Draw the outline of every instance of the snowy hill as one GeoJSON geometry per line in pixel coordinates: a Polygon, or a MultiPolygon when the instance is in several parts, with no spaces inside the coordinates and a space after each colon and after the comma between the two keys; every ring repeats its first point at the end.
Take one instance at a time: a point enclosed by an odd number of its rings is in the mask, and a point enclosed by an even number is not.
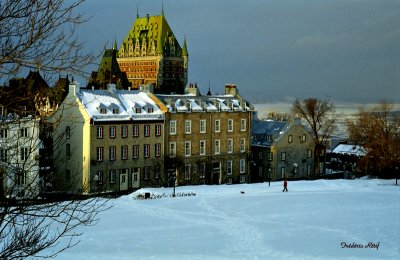
{"type": "Polygon", "coordinates": [[[289,192],[282,193],[282,182],[256,184],[208,186],[193,186],[177,187],[176,192],[195,193],[195,196],[141,200],[134,200],[135,196],[149,192],[153,194],[171,194],[173,188],[147,189],[110,201],[114,207],[100,215],[101,220],[96,226],[82,228],[81,242],[76,246],[60,254],[56,259],[255,259],[341,259],[345,258],[358,259],[400,259],[400,186],[394,186],[395,180],[362,179],[364,180],[326,180],[289,182],[289,192]]]}

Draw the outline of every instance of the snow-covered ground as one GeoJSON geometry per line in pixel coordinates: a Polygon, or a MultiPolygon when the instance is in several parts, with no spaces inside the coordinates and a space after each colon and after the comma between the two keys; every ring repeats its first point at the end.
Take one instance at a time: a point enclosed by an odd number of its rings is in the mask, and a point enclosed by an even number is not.
{"type": "Polygon", "coordinates": [[[148,200],[133,200],[134,196],[147,191],[153,194],[171,194],[173,188],[147,189],[109,201],[114,206],[100,215],[101,221],[95,226],[82,228],[81,242],[76,246],[58,255],[57,259],[255,259],[392,259],[400,259],[400,186],[394,186],[395,180],[359,179],[361,180],[335,180],[293,181],[288,184],[289,192],[282,193],[282,182],[256,184],[208,186],[193,186],[177,187],[176,192],[194,192],[196,196],[154,199],[148,200]]]}

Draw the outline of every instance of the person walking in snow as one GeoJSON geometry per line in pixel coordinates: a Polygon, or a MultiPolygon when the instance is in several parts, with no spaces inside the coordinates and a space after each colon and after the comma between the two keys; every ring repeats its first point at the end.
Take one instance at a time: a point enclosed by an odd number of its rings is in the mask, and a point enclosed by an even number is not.
{"type": "Polygon", "coordinates": [[[284,192],[284,191],[288,192],[287,186],[287,182],[285,178],[284,180],[284,184],[283,182],[284,189],[281,191],[284,192]]]}

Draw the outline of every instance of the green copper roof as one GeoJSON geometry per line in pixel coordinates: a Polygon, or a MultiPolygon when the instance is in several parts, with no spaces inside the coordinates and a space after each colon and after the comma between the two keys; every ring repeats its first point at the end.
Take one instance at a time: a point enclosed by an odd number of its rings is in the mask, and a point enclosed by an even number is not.
{"type": "Polygon", "coordinates": [[[182,56],[188,56],[188,54],[186,42],[186,38],[185,36],[183,45],[182,50],[182,56]]]}
{"type": "Polygon", "coordinates": [[[125,38],[122,43],[122,46],[127,53],[129,44],[133,44],[134,49],[138,41],[139,41],[140,48],[145,40],[147,48],[150,48],[154,43],[155,45],[156,54],[165,54],[171,47],[173,44],[175,47],[175,56],[181,56],[183,51],[175,37],[171,29],[162,12],[162,14],[158,16],[151,16],[147,15],[144,17],[137,18],[127,34],[125,38]]]}

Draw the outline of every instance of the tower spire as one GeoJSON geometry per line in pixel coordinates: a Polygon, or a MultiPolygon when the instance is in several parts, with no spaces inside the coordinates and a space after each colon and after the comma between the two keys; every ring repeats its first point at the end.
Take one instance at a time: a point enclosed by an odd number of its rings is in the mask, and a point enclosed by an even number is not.
{"type": "Polygon", "coordinates": [[[135,17],[139,18],[139,11],[138,2],[137,4],[137,16],[135,17]]]}
{"type": "Polygon", "coordinates": [[[161,15],[164,16],[164,1],[162,1],[162,8],[161,15]]]}
{"type": "Polygon", "coordinates": [[[113,48],[113,50],[117,50],[117,47],[116,36],[115,36],[113,48]]]}

